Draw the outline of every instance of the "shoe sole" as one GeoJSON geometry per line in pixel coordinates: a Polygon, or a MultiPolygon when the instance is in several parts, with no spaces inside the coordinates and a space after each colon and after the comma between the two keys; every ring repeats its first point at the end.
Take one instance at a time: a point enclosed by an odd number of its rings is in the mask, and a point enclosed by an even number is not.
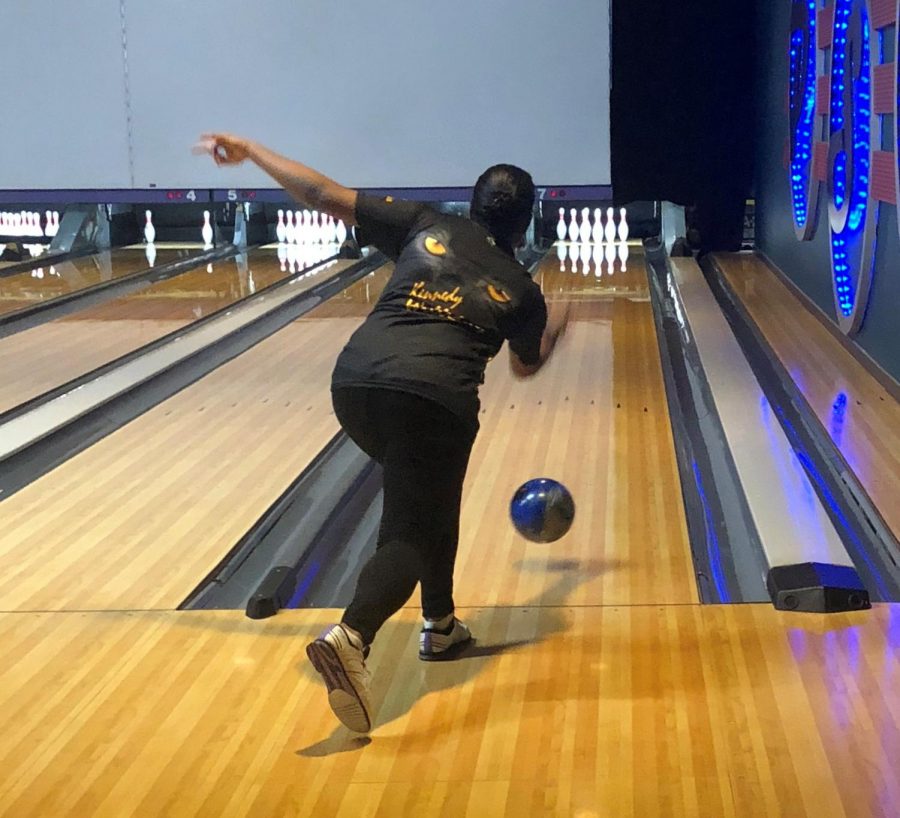
{"type": "Polygon", "coordinates": [[[366,733],[371,730],[371,720],[363,702],[356,691],[344,669],[336,650],[326,640],[316,640],[307,646],[306,651],[311,664],[322,677],[327,687],[329,704],[336,717],[346,726],[355,732],[366,733]]]}
{"type": "Polygon", "coordinates": [[[470,637],[463,641],[455,643],[445,650],[435,653],[427,653],[419,652],[419,659],[423,661],[434,662],[447,661],[457,658],[460,653],[475,642],[474,637],[470,637]]]}

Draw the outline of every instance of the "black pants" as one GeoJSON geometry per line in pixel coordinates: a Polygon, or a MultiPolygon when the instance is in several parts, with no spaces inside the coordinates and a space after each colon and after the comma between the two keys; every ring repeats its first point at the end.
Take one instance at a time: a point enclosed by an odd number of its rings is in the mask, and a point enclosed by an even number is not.
{"type": "Polygon", "coordinates": [[[408,393],[369,387],[338,387],[333,390],[334,410],[343,429],[365,452],[383,466],[383,510],[376,552],[365,564],[358,580],[354,598],[341,620],[361,634],[368,645],[383,623],[407,602],[420,581],[423,616],[437,620],[453,612],[453,573],[458,541],[462,488],[475,433],[451,412],[435,402],[408,393]]]}

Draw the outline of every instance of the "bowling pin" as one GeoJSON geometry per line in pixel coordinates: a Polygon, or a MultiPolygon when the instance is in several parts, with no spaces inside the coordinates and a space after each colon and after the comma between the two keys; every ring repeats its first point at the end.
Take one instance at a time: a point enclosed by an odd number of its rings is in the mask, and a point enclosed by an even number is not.
{"type": "Polygon", "coordinates": [[[566,247],[563,243],[563,239],[560,239],[557,245],[557,256],[560,264],[559,271],[564,273],[565,269],[565,262],[567,255],[566,247]]]}
{"type": "Polygon", "coordinates": [[[310,225],[311,224],[310,219],[311,214],[308,209],[304,209],[302,212],[298,211],[297,216],[299,228],[298,238],[300,243],[305,245],[309,243],[310,225]]]}
{"type": "Polygon", "coordinates": [[[346,226],[343,221],[339,219],[337,222],[336,233],[337,241],[339,245],[343,245],[347,237],[347,230],[346,226]]]}
{"type": "Polygon", "coordinates": [[[565,221],[565,207],[559,207],[559,218],[556,230],[558,241],[562,242],[566,240],[567,231],[565,221]]]}
{"type": "Polygon", "coordinates": [[[288,250],[288,246],[284,241],[280,241],[277,248],[277,255],[280,266],[280,271],[283,273],[287,272],[286,267],[286,263],[288,250]]]}
{"type": "Polygon", "coordinates": [[[614,242],[616,238],[616,228],[614,222],[614,207],[608,207],[606,215],[607,219],[604,232],[605,238],[608,243],[614,242]]]}
{"type": "Polygon", "coordinates": [[[568,235],[571,242],[578,242],[580,233],[577,222],[577,212],[575,208],[570,208],[570,221],[568,229],[568,235]]]}
{"type": "Polygon", "coordinates": [[[149,209],[145,211],[145,219],[144,236],[146,244],[153,244],[155,241],[156,233],[155,228],[152,222],[152,215],[149,209]]]}
{"type": "Polygon", "coordinates": [[[589,243],[591,238],[590,210],[586,206],[581,212],[580,239],[582,243],[589,243]]]}
{"type": "MultiPolygon", "coordinates": [[[[283,244],[286,239],[286,228],[284,220],[284,210],[282,209],[277,210],[278,218],[275,230],[276,239],[279,244],[283,244]]],[[[284,269],[282,264],[282,266],[282,272],[284,269]]]]}
{"type": "Polygon", "coordinates": [[[147,243],[145,250],[145,254],[149,267],[155,266],[155,262],[157,253],[154,243],[147,243]]]}
{"type": "Polygon", "coordinates": [[[595,208],[594,213],[594,223],[592,231],[592,239],[595,244],[602,244],[603,240],[602,209],[598,208],[595,208]]]}
{"type": "Polygon", "coordinates": [[[52,212],[48,210],[45,214],[46,220],[46,226],[44,230],[44,235],[48,237],[52,237],[54,235],[53,230],[53,217],[52,212]]]}
{"type": "Polygon", "coordinates": [[[621,242],[625,242],[628,240],[629,232],[627,222],[627,213],[626,208],[622,207],[620,210],[620,220],[618,228],[618,237],[621,242]]]}
{"type": "Polygon", "coordinates": [[[285,227],[284,234],[286,243],[293,243],[295,240],[295,234],[296,228],[294,224],[293,211],[287,210],[285,214],[285,227]]]}
{"type": "Polygon", "coordinates": [[[210,212],[205,210],[203,214],[204,220],[201,234],[204,244],[204,248],[208,249],[212,247],[213,235],[213,229],[210,222],[210,212]]]}
{"type": "Polygon", "coordinates": [[[621,270],[623,273],[627,271],[627,262],[629,255],[629,247],[626,241],[622,241],[618,247],[618,256],[621,266],[621,270]]]}
{"type": "Polygon", "coordinates": [[[304,228],[303,219],[303,211],[295,211],[296,230],[295,231],[295,243],[299,245],[309,244],[310,239],[310,232],[308,223],[304,228]]]}

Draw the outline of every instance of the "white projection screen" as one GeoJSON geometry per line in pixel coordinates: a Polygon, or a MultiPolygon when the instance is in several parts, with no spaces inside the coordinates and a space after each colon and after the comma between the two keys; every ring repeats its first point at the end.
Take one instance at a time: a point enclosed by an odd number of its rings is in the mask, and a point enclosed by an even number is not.
{"type": "MultiPolygon", "coordinates": [[[[529,169],[539,185],[609,185],[609,0],[381,0],[257,0],[251,3],[234,0],[108,0],[96,6],[116,18],[90,30],[79,27],[81,61],[108,48],[113,35],[124,58],[111,85],[125,93],[100,92],[92,82],[73,82],[61,71],[54,94],[67,98],[67,110],[80,106],[79,134],[93,138],[76,157],[63,154],[51,169],[20,169],[18,176],[39,179],[41,187],[111,187],[106,176],[85,182],[83,168],[95,168],[102,157],[128,172],[123,188],[275,187],[275,183],[250,165],[221,170],[189,150],[201,130],[227,130],[246,135],[332,175],[346,185],[371,188],[467,187],[489,163],[511,162],[529,169]]],[[[79,60],[69,57],[69,70],[77,75],[79,60]]]]}
{"type": "Polygon", "coordinates": [[[0,0],[0,26],[6,37],[0,52],[0,77],[6,109],[0,129],[0,189],[125,188],[132,186],[129,162],[120,0],[88,0],[82,3],[51,3],[28,0],[0,0]]]}

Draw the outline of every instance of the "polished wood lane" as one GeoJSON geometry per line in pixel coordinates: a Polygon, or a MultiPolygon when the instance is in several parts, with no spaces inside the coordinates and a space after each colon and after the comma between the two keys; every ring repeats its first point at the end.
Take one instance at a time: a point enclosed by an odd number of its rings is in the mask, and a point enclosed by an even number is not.
{"type": "MultiPolygon", "coordinates": [[[[150,284],[138,291],[0,339],[0,413],[8,410],[90,371],[289,276],[289,272],[282,271],[273,250],[256,250],[249,254],[223,259],[177,276],[150,284]]],[[[305,280],[303,287],[312,286],[322,278],[317,274],[305,280]]]]}
{"type": "Polygon", "coordinates": [[[612,267],[593,258],[559,259],[552,250],[535,273],[549,301],[569,301],[574,318],[557,352],[543,371],[529,381],[516,381],[509,372],[506,349],[489,366],[482,394],[481,432],[475,446],[465,488],[455,595],[459,605],[690,603],[698,600],[645,270],[640,246],[635,246],[624,272],[618,259],[612,267]],[[566,538],[549,545],[530,544],[516,534],[508,519],[508,501],[521,482],[538,475],[558,478],[571,489],[577,506],[575,523],[566,538]],[[578,564],[580,571],[559,573],[558,567],[578,564]]]}
{"type": "MultiPolygon", "coordinates": [[[[0,316],[52,300],[101,283],[117,279],[151,267],[143,248],[120,248],[57,263],[0,278],[0,316]]],[[[201,246],[167,247],[160,245],[155,260],[155,267],[202,253],[201,246]]]]}
{"type": "Polygon", "coordinates": [[[479,651],[467,659],[434,667],[416,660],[417,620],[410,610],[388,623],[370,658],[378,716],[369,741],[336,726],[320,683],[302,659],[304,643],[339,613],[330,610],[284,612],[274,619],[252,622],[237,612],[197,612],[4,614],[0,625],[0,815],[21,818],[197,816],[492,818],[507,816],[733,817],[892,818],[900,813],[900,607],[878,606],[873,611],[825,617],[777,612],[769,606],[654,606],[472,609],[463,611],[480,639],[479,651]]]}
{"type": "MultiPolygon", "coordinates": [[[[175,608],[237,542],[239,538],[319,452],[338,429],[330,401],[330,375],[338,352],[387,282],[389,267],[354,284],[345,297],[325,304],[115,432],[0,504],[0,610],[120,609],[175,608]]],[[[332,272],[353,261],[332,262],[332,272]]]]}
{"type": "Polygon", "coordinates": [[[750,314],[869,496],[896,537],[900,540],[900,505],[896,500],[900,483],[900,404],[821,324],[809,310],[769,267],[762,258],[750,253],[716,254],[716,258],[729,284],[750,314]]]}

